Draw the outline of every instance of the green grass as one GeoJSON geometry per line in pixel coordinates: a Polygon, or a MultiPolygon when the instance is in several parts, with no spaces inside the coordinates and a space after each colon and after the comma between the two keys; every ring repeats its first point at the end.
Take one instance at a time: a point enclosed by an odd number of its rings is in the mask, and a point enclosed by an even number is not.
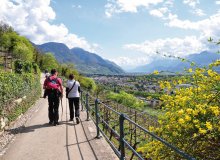
{"type": "Polygon", "coordinates": [[[149,115],[157,117],[163,115],[164,114],[160,109],[156,109],[149,107],[145,107],[144,110],[144,112],[148,113],[149,115]]]}

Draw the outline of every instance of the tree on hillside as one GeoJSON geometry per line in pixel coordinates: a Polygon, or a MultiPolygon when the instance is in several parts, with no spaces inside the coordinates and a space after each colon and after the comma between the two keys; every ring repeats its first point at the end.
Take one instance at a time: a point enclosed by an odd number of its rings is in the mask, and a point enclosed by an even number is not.
{"type": "Polygon", "coordinates": [[[18,42],[16,46],[14,48],[13,55],[16,59],[20,59],[26,61],[33,61],[33,48],[22,42],[18,42]]]}
{"type": "Polygon", "coordinates": [[[54,68],[58,68],[58,63],[53,54],[51,53],[47,53],[43,56],[42,63],[42,70],[46,70],[46,69],[50,70],[54,68]]]}
{"type": "Polygon", "coordinates": [[[66,63],[68,64],[61,64],[59,67],[59,72],[60,72],[62,76],[68,77],[70,73],[71,74],[74,74],[75,78],[78,79],[79,75],[78,71],[75,69],[74,64],[70,63],[66,63]]]}
{"type": "Polygon", "coordinates": [[[80,76],[82,77],[79,77],[79,81],[82,87],[88,90],[89,91],[95,91],[96,87],[96,85],[93,79],[84,77],[80,76]]]}
{"type": "Polygon", "coordinates": [[[19,59],[25,61],[33,61],[33,55],[34,49],[32,45],[27,38],[20,36],[14,31],[13,30],[9,28],[10,29],[1,28],[1,25],[0,28],[0,47],[4,50],[8,52],[12,53],[12,55],[15,59],[19,59]]]}
{"type": "Polygon", "coordinates": [[[10,26],[2,22],[0,22],[0,38],[4,33],[9,32],[14,32],[13,28],[10,26]]]}

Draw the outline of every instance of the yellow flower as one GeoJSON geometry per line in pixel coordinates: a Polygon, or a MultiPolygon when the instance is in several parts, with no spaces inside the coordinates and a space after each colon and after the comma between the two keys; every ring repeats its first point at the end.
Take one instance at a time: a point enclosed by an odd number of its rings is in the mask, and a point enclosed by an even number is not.
{"type": "Polygon", "coordinates": [[[196,89],[200,92],[201,91],[201,87],[199,87],[196,89]]]}
{"type": "Polygon", "coordinates": [[[206,114],[206,110],[205,109],[201,109],[200,112],[205,115],[206,114]]]}
{"type": "Polygon", "coordinates": [[[199,110],[194,110],[193,113],[194,116],[197,116],[199,112],[199,110]]]}
{"type": "Polygon", "coordinates": [[[151,133],[154,129],[154,127],[150,126],[149,129],[149,130],[151,133]]]}
{"type": "Polygon", "coordinates": [[[191,119],[192,118],[188,115],[185,115],[185,119],[186,121],[190,121],[191,119]]]}
{"type": "Polygon", "coordinates": [[[194,138],[198,136],[197,135],[195,132],[193,135],[194,138]]]}
{"type": "Polygon", "coordinates": [[[162,120],[158,120],[158,123],[161,124],[162,124],[162,120]]]}
{"type": "Polygon", "coordinates": [[[189,114],[191,114],[193,110],[190,108],[189,108],[185,111],[189,114]]]}
{"type": "Polygon", "coordinates": [[[214,109],[216,110],[213,110],[213,113],[216,115],[214,116],[219,116],[220,113],[218,109],[214,109]]]}
{"type": "Polygon", "coordinates": [[[210,107],[211,110],[215,116],[219,116],[220,113],[219,108],[220,107],[210,107]]]}
{"type": "Polygon", "coordinates": [[[178,80],[178,84],[182,84],[182,80],[178,80]]]}
{"type": "Polygon", "coordinates": [[[198,122],[199,124],[199,120],[197,119],[192,121],[194,122],[193,123],[197,124],[198,122]]]}
{"type": "Polygon", "coordinates": [[[166,87],[164,85],[161,81],[160,86],[160,88],[163,89],[166,87]]]}
{"type": "Polygon", "coordinates": [[[178,114],[181,115],[184,113],[183,109],[182,109],[178,111],[178,114]]]}
{"type": "Polygon", "coordinates": [[[156,69],[153,73],[153,74],[158,75],[159,73],[156,69]]]}
{"type": "Polygon", "coordinates": [[[196,69],[195,73],[197,74],[195,75],[200,75],[201,74],[201,70],[197,69],[196,69]]]}
{"type": "Polygon", "coordinates": [[[217,81],[219,81],[220,80],[220,76],[217,75],[213,78],[217,81]]]}
{"type": "Polygon", "coordinates": [[[192,73],[191,72],[193,71],[191,67],[189,70],[188,68],[188,72],[192,73]]]}
{"type": "Polygon", "coordinates": [[[206,128],[207,126],[208,130],[212,130],[213,128],[211,123],[210,122],[206,122],[206,128]]]}
{"type": "Polygon", "coordinates": [[[177,121],[181,124],[185,123],[184,119],[181,118],[177,121]]]}
{"type": "Polygon", "coordinates": [[[217,73],[212,70],[210,68],[207,72],[210,77],[214,77],[216,74],[217,73]]]}
{"type": "Polygon", "coordinates": [[[170,115],[170,112],[166,112],[165,115],[168,116],[170,115]]]}
{"type": "Polygon", "coordinates": [[[205,129],[199,128],[199,133],[202,134],[206,134],[207,132],[205,129]]]}

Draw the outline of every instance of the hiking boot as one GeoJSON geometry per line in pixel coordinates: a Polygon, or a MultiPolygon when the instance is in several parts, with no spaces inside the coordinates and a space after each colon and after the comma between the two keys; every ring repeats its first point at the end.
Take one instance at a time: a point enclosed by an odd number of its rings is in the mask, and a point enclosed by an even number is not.
{"type": "Polygon", "coordinates": [[[73,121],[74,120],[70,118],[69,121],[73,121]]]}
{"type": "Polygon", "coordinates": [[[79,117],[76,117],[76,123],[79,124],[80,122],[79,117]]]}
{"type": "Polygon", "coordinates": [[[49,121],[49,125],[52,125],[54,123],[51,121],[49,121]]]}
{"type": "Polygon", "coordinates": [[[59,125],[59,122],[54,122],[54,126],[59,125]]]}

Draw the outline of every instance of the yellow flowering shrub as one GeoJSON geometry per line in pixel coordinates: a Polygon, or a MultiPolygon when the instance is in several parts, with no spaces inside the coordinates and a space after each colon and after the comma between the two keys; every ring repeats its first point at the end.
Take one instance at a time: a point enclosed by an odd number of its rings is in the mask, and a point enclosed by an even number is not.
{"type": "MultiPolygon", "coordinates": [[[[161,98],[164,104],[163,111],[164,109],[165,114],[159,118],[160,127],[157,128],[151,127],[151,131],[157,135],[186,153],[197,159],[211,159],[215,160],[220,159],[220,75],[212,67],[220,67],[220,60],[218,60],[210,64],[208,68],[191,68],[187,71],[192,75],[183,77],[173,82],[160,82],[160,86],[163,90],[165,88],[168,90],[173,91],[173,94],[164,94],[161,98]],[[191,84],[187,87],[177,88],[176,85],[183,83],[191,84]]],[[[160,142],[153,139],[148,143],[144,144],[142,147],[138,148],[139,152],[145,155],[146,158],[157,159],[184,159],[178,155],[160,142]]]]}

